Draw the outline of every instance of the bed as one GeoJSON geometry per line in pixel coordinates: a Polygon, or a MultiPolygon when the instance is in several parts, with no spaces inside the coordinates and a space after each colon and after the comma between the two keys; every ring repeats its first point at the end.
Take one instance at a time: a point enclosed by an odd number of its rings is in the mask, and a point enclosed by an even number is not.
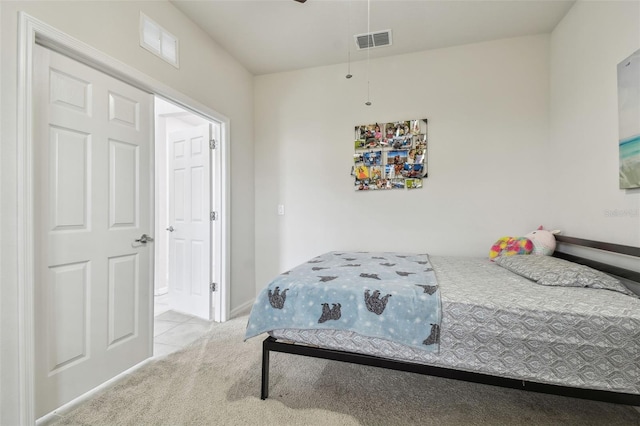
{"type": "MultiPolygon", "coordinates": [[[[439,311],[430,317],[431,332],[424,341],[421,335],[416,345],[406,341],[398,342],[386,336],[355,329],[333,328],[325,324],[338,304],[323,307],[320,327],[269,325],[257,331],[268,331],[269,335],[263,342],[261,399],[268,398],[270,352],[279,352],[353,363],[534,391],[640,406],[640,298],[628,289],[639,289],[640,272],[574,255],[571,246],[587,247],[588,258],[594,251],[612,253],[627,261],[640,256],[640,248],[556,235],[559,245],[552,259],[545,256],[508,256],[516,260],[501,265],[479,258],[429,256],[426,265],[418,259],[412,261],[423,267],[424,274],[403,272],[401,279],[412,278],[410,285],[421,287],[438,297],[439,311]],[[537,276],[529,276],[517,262],[526,261],[567,262],[571,264],[559,263],[562,279],[566,278],[565,271],[577,268],[579,278],[588,277],[590,288],[582,288],[583,282],[569,286],[555,282],[539,285],[545,280],[537,276]],[[607,273],[602,280],[592,280],[591,269],[584,273],[580,264],[607,273]],[[605,289],[613,276],[613,285],[624,284],[621,288],[605,289]],[[433,345],[435,328],[438,343],[433,345]],[[438,281],[431,281],[431,273],[438,281]]],[[[270,290],[269,299],[282,301],[282,297],[270,290]]],[[[544,277],[557,278],[547,270],[544,277]]],[[[401,300],[397,294],[392,300],[397,304],[401,300]]]]}

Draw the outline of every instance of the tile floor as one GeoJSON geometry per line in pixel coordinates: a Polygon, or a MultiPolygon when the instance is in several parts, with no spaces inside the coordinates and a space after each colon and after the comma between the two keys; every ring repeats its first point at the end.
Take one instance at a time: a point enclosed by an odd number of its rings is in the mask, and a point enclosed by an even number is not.
{"type": "Polygon", "coordinates": [[[155,296],[154,345],[154,357],[163,356],[172,353],[196,340],[206,332],[214,323],[195,317],[183,314],[169,310],[167,295],[155,296]]]}

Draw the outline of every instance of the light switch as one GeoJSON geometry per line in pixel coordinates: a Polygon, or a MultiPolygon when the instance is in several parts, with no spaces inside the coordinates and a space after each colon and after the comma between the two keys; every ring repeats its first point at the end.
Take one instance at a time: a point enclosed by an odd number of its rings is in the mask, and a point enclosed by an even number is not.
{"type": "Polygon", "coordinates": [[[285,208],[283,204],[279,204],[278,207],[278,215],[284,215],[285,213],[285,208]]]}

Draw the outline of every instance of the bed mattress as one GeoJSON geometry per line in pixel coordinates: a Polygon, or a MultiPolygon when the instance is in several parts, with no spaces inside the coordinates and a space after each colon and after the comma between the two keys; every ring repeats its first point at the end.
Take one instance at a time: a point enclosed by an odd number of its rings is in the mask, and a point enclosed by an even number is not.
{"type": "Polygon", "coordinates": [[[280,329],[269,333],[274,337],[293,342],[460,370],[559,385],[640,394],[640,300],[613,291],[578,288],[541,286],[481,258],[441,257],[429,256],[440,286],[442,302],[442,322],[439,353],[430,353],[378,338],[367,338],[348,331],[324,330],[280,329]]]}

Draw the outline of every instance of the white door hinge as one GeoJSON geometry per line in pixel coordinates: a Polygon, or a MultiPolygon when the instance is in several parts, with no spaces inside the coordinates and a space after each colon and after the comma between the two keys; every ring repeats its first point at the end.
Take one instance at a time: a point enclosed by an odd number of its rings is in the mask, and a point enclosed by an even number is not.
{"type": "Polygon", "coordinates": [[[214,150],[215,148],[216,150],[216,143],[215,139],[211,139],[210,142],[210,149],[214,150]]]}
{"type": "Polygon", "coordinates": [[[217,287],[216,283],[211,283],[210,286],[210,290],[211,292],[215,292],[217,287]]]}
{"type": "Polygon", "coordinates": [[[210,212],[210,220],[213,221],[217,220],[217,213],[215,211],[211,211],[213,212],[210,212]]]}

